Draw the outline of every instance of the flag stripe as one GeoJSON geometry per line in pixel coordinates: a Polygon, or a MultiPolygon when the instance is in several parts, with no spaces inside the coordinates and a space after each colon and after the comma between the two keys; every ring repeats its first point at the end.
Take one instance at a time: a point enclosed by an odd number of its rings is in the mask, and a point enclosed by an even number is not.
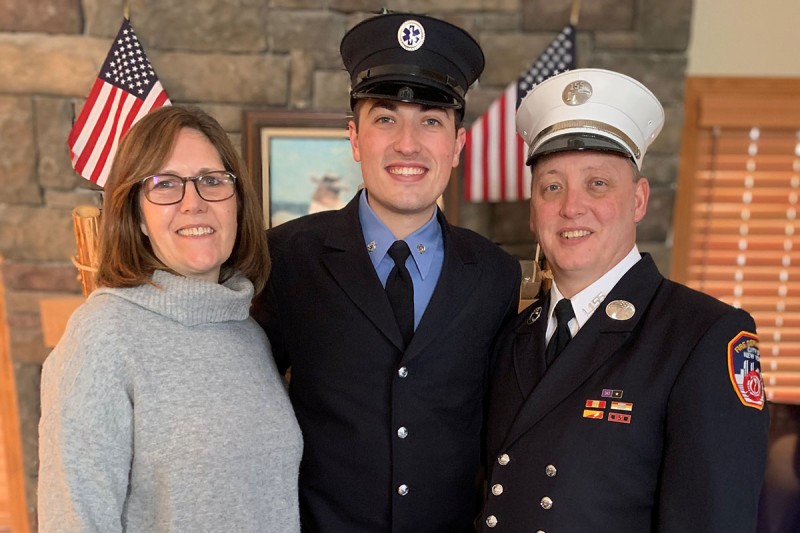
{"type": "MultiPolygon", "coordinates": [[[[500,183],[500,189],[497,196],[492,196],[492,198],[500,197],[501,198],[507,197],[507,192],[508,184],[506,179],[507,173],[506,156],[507,152],[506,139],[513,139],[513,136],[507,136],[507,131],[505,119],[494,121],[497,132],[498,143],[495,145],[499,148],[498,153],[493,154],[493,159],[499,163],[499,168],[496,169],[497,173],[497,178],[492,174],[492,181],[500,183]]],[[[506,105],[507,101],[506,97],[501,97],[498,103],[497,115],[506,116],[506,105]]]]}
{"type": "MultiPolygon", "coordinates": [[[[85,124],[87,119],[91,113],[93,107],[85,105],[84,106],[68,137],[68,143],[72,145],[76,144],[85,124]]],[[[93,102],[98,98],[99,94],[107,86],[102,80],[96,79],[92,86],[87,102],[93,102]]]]}
{"type": "Polygon", "coordinates": [[[490,120],[484,120],[481,127],[483,141],[480,147],[481,151],[480,169],[481,173],[481,184],[482,196],[485,198],[489,193],[489,187],[490,187],[488,171],[489,147],[490,143],[486,142],[490,137],[489,125],[490,120]]]}
{"type": "Polygon", "coordinates": [[[97,118],[90,131],[90,135],[79,158],[75,168],[87,179],[91,180],[91,174],[94,164],[92,163],[94,154],[99,140],[102,140],[103,132],[108,126],[108,118],[111,114],[116,101],[119,96],[119,90],[114,87],[110,87],[109,92],[97,118]]]}
{"type": "Polygon", "coordinates": [[[575,68],[575,29],[568,25],[556,37],[525,73],[507,87],[502,94],[471,127],[467,136],[468,145],[465,151],[465,196],[467,201],[477,202],[488,201],[492,202],[522,200],[530,197],[530,169],[525,165],[526,149],[524,142],[516,133],[515,120],[516,110],[522,99],[534,85],[559,72],[575,68]]]}
{"type": "Polygon", "coordinates": [[[91,175],[91,181],[96,182],[104,182],[108,174],[107,163],[109,167],[114,155],[120,136],[125,132],[120,130],[121,122],[120,117],[124,114],[127,116],[133,101],[140,101],[140,100],[125,93],[121,94],[121,102],[118,102],[116,113],[112,124],[96,162],[91,175]],[[109,154],[111,154],[111,158],[109,160],[109,154]]]}
{"type": "MultiPolygon", "coordinates": [[[[81,116],[83,120],[79,119],[71,131],[70,137],[75,139],[71,146],[72,158],[73,165],[76,170],[81,171],[85,163],[79,163],[81,153],[86,147],[98,122],[99,118],[103,111],[103,106],[97,105],[92,105],[88,100],[82,111],[81,116]]],[[[99,90],[96,94],[95,101],[106,101],[113,87],[99,80],[99,90]]]]}
{"type": "Polygon", "coordinates": [[[471,129],[467,130],[464,151],[464,189],[466,197],[470,197],[473,195],[472,186],[472,168],[471,163],[473,159],[471,152],[472,140],[473,133],[471,129]]]}
{"type": "Polygon", "coordinates": [[[490,139],[494,139],[494,135],[492,130],[493,122],[493,118],[491,114],[495,111],[495,106],[491,107],[483,124],[484,135],[483,152],[483,178],[484,186],[483,194],[484,198],[490,197],[492,193],[492,188],[497,185],[491,181],[491,165],[493,156],[492,151],[494,147],[492,143],[486,141],[490,139]]]}

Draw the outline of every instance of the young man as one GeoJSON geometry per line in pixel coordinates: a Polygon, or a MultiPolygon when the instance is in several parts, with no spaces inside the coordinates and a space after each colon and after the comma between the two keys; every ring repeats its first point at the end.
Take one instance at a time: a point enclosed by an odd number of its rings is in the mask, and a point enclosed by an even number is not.
{"type": "Polygon", "coordinates": [[[496,352],[497,364],[491,387],[488,437],[489,469],[486,500],[481,519],[484,531],[735,532],[754,532],[765,462],[768,423],[754,322],[746,312],[662,278],[649,254],[639,254],[635,242],[637,224],[645,215],[650,185],[639,173],[645,151],[661,130],[665,114],[659,102],[643,85],[624,75],[596,69],[579,69],[553,77],[534,88],[520,105],[516,128],[529,146],[528,161],[533,174],[530,225],[552,269],[554,281],[551,291],[524,311],[504,331],[496,352]]]}
{"type": "Polygon", "coordinates": [[[501,325],[515,314],[519,295],[520,264],[478,234],[449,225],[436,204],[465,143],[465,130],[460,127],[466,91],[482,70],[484,61],[479,45],[464,31],[445,22],[422,15],[386,14],[362,22],[344,36],[340,51],[352,81],[353,120],[348,124],[353,155],[361,164],[364,187],[344,209],[310,215],[268,231],[272,270],[268,287],[255,304],[254,315],[268,334],[281,372],[291,367],[290,395],[305,439],[300,479],[301,519],[304,531],[361,532],[468,531],[480,510],[479,480],[491,348],[501,325]],[[393,256],[398,248],[404,251],[395,264],[393,256]],[[398,294],[407,300],[391,305],[398,294]]]}

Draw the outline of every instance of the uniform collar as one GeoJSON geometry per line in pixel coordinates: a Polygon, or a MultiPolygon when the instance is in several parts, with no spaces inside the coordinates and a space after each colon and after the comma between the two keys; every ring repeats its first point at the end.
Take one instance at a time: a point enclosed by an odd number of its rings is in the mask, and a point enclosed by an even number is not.
{"type": "MultiPolygon", "coordinates": [[[[358,212],[364,238],[371,261],[376,269],[396,239],[394,235],[372,209],[367,200],[368,193],[365,188],[358,201],[358,212]]],[[[427,223],[404,239],[409,246],[412,257],[423,281],[430,271],[433,259],[436,252],[443,248],[442,230],[437,218],[438,205],[427,223]]]]}
{"type": "MultiPolygon", "coordinates": [[[[637,263],[642,258],[635,243],[632,250],[615,266],[593,283],[575,295],[570,300],[572,304],[579,329],[586,323],[593,313],[613,288],[631,267],[637,263]]],[[[563,296],[558,289],[555,280],[551,290],[550,304],[548,318],[552,316],[555,305],[563,296]]]]}

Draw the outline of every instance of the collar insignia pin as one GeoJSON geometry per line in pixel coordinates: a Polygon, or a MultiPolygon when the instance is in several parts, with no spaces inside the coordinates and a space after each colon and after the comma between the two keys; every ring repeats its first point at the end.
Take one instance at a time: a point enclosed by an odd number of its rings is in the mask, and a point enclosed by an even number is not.
{"type": "Polygon", "coordinates": [[[375,251],[376,247],[376,243],[373,239],[373,241],[370,241],[367,245],[367,249],[369,253],[371,253],[375,251]]]}
{"type": "Polygon", "coordinates": [[[420,244],[417,245],[417,250],[420,254],[425,253],[426,249],[425,245],[420,243],[420,244]]]}
{"type": "Polygon", "coordinates": [[[542,309],[541,307],[538,307],[532,311],[527,320],[527,324],[529,325],[534,323],[540,317],[542,309]]]}

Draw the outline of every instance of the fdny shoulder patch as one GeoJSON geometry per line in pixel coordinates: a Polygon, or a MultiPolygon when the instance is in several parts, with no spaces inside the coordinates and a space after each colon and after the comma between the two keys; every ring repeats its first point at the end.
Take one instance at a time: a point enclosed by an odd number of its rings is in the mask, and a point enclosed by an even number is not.
{"type": "Polygon", "coordinates": [[[728,369],[731,382],[736,393],[743,405],[761,410],[764,405],[764,390],[760,366],[760,354],[757,334],[741,330],[728,344],[728,369]]]}

